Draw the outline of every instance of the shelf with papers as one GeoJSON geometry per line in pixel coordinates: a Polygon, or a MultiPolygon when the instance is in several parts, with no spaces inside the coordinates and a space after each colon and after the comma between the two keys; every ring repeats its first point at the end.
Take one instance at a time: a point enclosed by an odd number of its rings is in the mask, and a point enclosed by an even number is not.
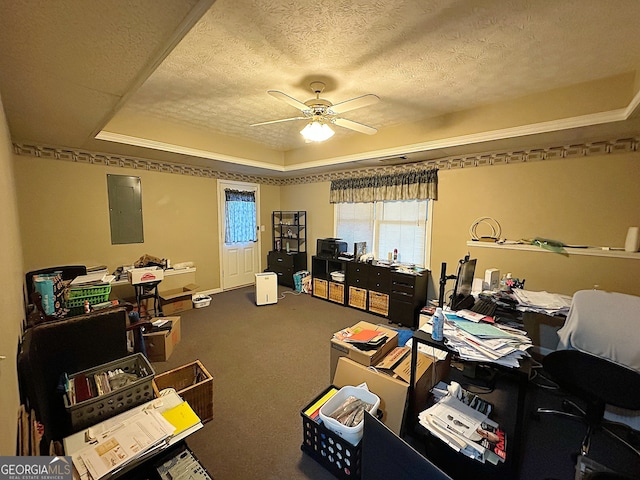
{"type": "MultiPolygon", "coordinates": [[[[640,260],[640,252],[629,252],[618,250],[604,249],[607,247],[587,247],[583,248],[565,247],[564,251],[569,255],[608,257],[612,258],[633,259],[640,260]]],[[[494,249],[523,251],[549,253],[556,253],[534,245],[520,244],[501,244],[489,242],[475,241],[467,241],[467,247],[474,247],[494,249]]]]}
{"type": "MultiPolygon", "coordinates": [[[[524,357],[517,368],[504,366],[496,363],[488,363],[492,366],[507,374],[499,377],[509,377],[515,382],[514,403],[516,403],[514,424],[510,434],[514,441],[511,446],[509,469],[517,468],[517,460],[520,455],[519,449],[524,425],[526,395],[529,377],[532,369],[532,363],[530,357],[524,357]]],[[[418,413],[424,409],[425,405],[416,405],[412,390],[415,382],[417,367],[417,352],[420,344],[432,346],[451,353],[456,353],[443,342],[433,340],[430,334],[422,330],[416,330],[412,336],[411,359],[411,373],[409,385],[409,407],[407,416],[408,422],[404,424],[408,431],[412,431],[418,422],[418,413]]],[[[471,362],[466,363],[476,364],[484,362],[471,362]]]]}

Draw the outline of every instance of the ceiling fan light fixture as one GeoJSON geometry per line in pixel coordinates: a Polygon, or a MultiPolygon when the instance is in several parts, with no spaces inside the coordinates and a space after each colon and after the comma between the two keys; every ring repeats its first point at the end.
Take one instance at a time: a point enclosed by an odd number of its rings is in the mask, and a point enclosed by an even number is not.
{"type": "Polygon", "coordinates": [[[313,120],[304,127],[300,132],[303,137],[308,141],[319,142],[325,141],[333,136],[335,132],[325,123],[318,120],[313,120]]]}

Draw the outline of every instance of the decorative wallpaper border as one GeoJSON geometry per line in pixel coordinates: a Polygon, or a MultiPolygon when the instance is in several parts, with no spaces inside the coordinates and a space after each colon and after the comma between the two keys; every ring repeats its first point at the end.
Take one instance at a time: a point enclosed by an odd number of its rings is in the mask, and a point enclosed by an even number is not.
{"type": "Polygon", "coordinates": [[[640,137],[636,137],[564,146],[539,148],[510,152],[446,157],[441,159],[391,166],[365,167],[326,173],[280,177],[262,176],[220,171],[210,168],[160,161],[52,147],[21,144],[13,144],[14,152],[19,155],[106,166],[137,169],[183,175],[274,185],[288,185],[323,182],[350,177],[386,173],[396,173],[412,170],[437,168],[441,170],[511,164],[568,158],[640,151],[640,137]]]}

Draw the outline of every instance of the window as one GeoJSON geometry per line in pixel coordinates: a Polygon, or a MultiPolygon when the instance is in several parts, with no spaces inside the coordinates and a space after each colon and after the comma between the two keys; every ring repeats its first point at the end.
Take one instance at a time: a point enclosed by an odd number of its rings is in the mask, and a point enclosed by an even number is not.
{"type": "Polygon", "coordinates": [[[242,191],[225,189],[225,243],[240,243],[253,242],[257,241],[255,192],[251,191],[242,191]]]}
{"type": "Polygon", "coordinates": [[[384,260],[397,249],[399,262],[410,263],[421,266],[428,266],[428,261],[430,246],[430,238],[428,234],[430,230],[429,200],[413,200],[411,201],[383,201],[368,203],[335,203],[336,237],[346,241],[352,250],[355,242],[365,241],[367,245],[367,253],[373,253],[376,258],[384,260]]]}

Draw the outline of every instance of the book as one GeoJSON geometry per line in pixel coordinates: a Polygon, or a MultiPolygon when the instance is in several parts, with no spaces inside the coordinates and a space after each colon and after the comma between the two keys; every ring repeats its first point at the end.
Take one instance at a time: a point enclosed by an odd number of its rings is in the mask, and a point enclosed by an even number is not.
{"type": "Polygon", "coordinates": [[[338,389],[332,387],[332,388],[321,397],[303,412],[305,415],[315,421],[318,418],[320,409],[330,398],[338,392],[338,389]]]}
{"type": "Polygon", "coordinates": [[[163,412],[161,415],[175,427],[173,434],[174,436],[196,425],[200,422],[200,419],[187,402],[184,401],[178,405],[163,412]]]}
{"type": "Polygon", "coordinates": [[[75,399],[77,403],[85,401],[93,397],[92,396],[88,380],[84,374],[77,374],[73,379],[74,388],[75,392],[75,399]]]}

